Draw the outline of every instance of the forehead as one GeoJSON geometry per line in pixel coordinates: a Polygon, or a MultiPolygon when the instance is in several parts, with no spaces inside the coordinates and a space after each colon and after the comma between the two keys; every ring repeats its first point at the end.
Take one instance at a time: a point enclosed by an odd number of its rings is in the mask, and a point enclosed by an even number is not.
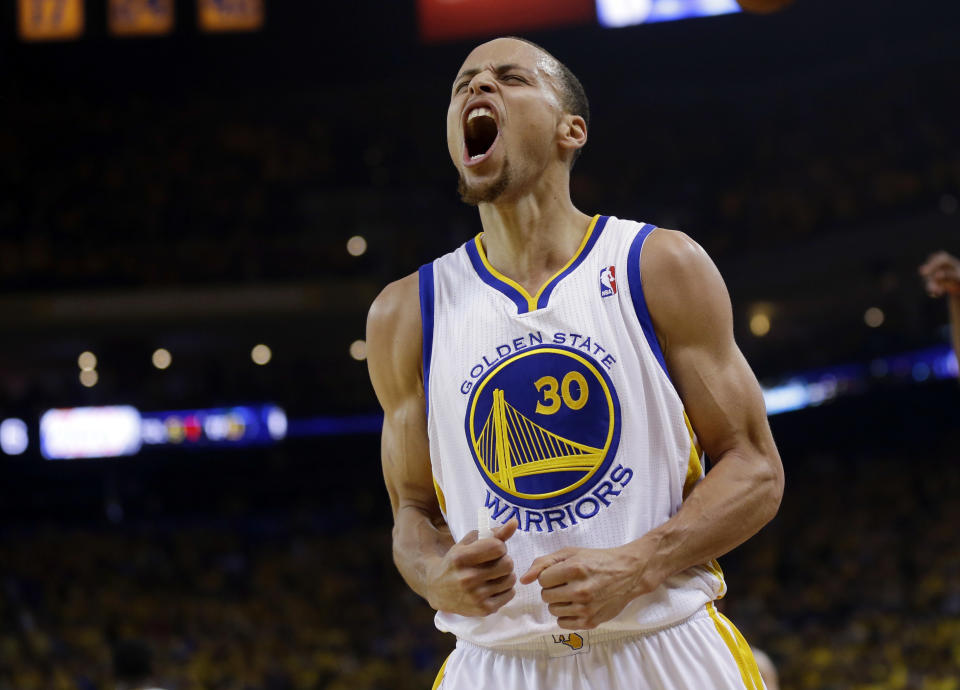
{"type": "Polygon", "coordinates": [[[505,38],[499,38],[477,46],[468,56],[462,65],[458,73],[468,70],[482,68],[491,64],[514,64],[534,72],[551,73],[549,60],[545,54],[529,44],[515,39],[505,38]]]}

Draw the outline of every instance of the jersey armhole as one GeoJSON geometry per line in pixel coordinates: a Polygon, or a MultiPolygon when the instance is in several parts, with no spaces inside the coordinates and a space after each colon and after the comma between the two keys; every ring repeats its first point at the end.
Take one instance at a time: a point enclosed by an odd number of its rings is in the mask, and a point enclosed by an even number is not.
{"type": "Polygon", "coordinates": [[[422,371],[426,413],[429,418],[429,378],[432,355],[434,323],[434,303],[435,299],[434,274],[434,266],[432,262],[419,267],[419,294],[422,334],[422,371]]]}
{"type": "Polygon", "coordinates": [[[628,254],[627,279],[634,310],[646,340],[651,350],[668,379],[672,382],[653,324],[644,294],[641,279],[641,256],[643,245],[656,226],[649,224],[644,224],[632,241],[628,254]]]}

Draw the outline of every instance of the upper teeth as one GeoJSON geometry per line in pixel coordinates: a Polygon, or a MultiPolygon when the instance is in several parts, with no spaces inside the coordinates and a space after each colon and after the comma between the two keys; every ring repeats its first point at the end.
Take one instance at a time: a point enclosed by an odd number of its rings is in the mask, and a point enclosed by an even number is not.
{"type": "Polygon", "coordinates": [[[477,117],[482,116],[492,116],[492,111],[486,107],[480,106],[475,108],[468,113],[467,120],[468,122],[477,117]]]}

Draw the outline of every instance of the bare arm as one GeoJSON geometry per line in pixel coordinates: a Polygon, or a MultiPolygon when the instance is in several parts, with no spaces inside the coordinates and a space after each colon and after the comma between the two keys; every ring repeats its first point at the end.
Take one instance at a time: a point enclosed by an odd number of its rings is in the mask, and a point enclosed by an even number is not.
{"type": "Polygon", "coordinates": [[[672,378],[700,442],[714,466],[683,503],[678,514],[643,538],[648,542],[641,551],[660,565],[655,580],[723,555],[752,536],[776,514],[782,496],[784,481],[782,464],[769,428],[760,386],[734,340],[732,314],[728,294],[720,274],[705,252],[684,234],[658,229],[649,239],[642,258],[645,294],[672,378]]]}
{"type": "Polygon", "coordinates": [[[394,516],[393,555],[397,568],[409,586],[436,609],[467,615],[484,615],[497,609],[514,596],[513,563],[506,554],[505,542],[516,530],[516,523],[512,522],[494,531],[495,538],[479,540],[475,531],[456,544],[445,522],[435,490],[430,460],[421,358],[422,336],[419,307],[418,279],[416,273],[390,285],[375,300],[369,312],[367,326],[368,362],[371,380],[385,415],[381,445],[383,473],[394,516]]]}
{"type": "Polygon", "coordinates": [[[938,297],[948,295],[948,304],[952,345],[957,358],[960,359],[960,260],[945,252],[941,251],[931,255],[924,264],[920,266],[919,271],[924,280],[926,288],[931,297],[938,297]]]}
{"type": "Polygon", "coordinates": [[[718,271],[702,249],[683,234],[659,229],[648,238],[641,257],[644,292],[670,373],[701,444],[716,464],[672,518],[634,542],[612,549],[564,549],[537,559],[520,580],[524,583],[540,580],[542,596],[562,627],[573,629],[591,628],[617,615],[630,600],[654,590],[670,575],[719,557],[752,536],[777,513],[783,489],[783,467],[770,432],[759,385],[735,343],[729,297],[718,271]]]}

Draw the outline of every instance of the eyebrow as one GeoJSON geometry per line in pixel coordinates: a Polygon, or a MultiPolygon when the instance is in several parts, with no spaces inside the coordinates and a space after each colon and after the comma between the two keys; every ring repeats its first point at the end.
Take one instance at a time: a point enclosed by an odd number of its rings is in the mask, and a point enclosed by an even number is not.
{"type": "MultiPolygon", "coordinates": [[[[508,63],[499,65],[494,68],[495,73],[499,75],[512,70],[521,70],[528,73],[532,73],[529,69],[514,63],[508,63]]],[[[465,70],[458,75],[454,82],[455,85],[465,78],[471,78],[485,69],[485,68],[473,68],[465,70]]]]}

